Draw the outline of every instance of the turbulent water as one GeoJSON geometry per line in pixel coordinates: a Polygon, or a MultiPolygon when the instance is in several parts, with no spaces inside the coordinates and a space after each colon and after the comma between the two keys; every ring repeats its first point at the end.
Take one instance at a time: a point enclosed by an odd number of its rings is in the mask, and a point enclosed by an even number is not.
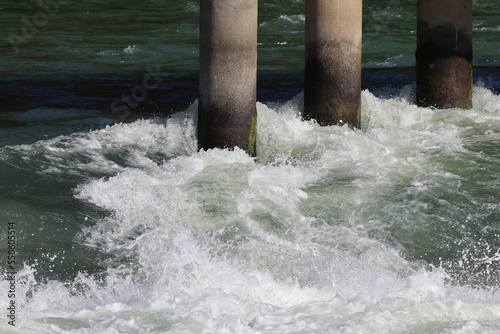
{"type": "MultiPolygon", "coordinates": [[[[364,89],[362,93],[362,128],[324,127],[302,119],[301,69],[303,58],[303,1],[279,1],[261,4],[259,31],[259,85],[257,155],[254,159],[241,151],[215,150],[197,152],[196,81],[192,76],[197,66],[197,1],[145,1],[138,10],[131,1],[59,1],[59,12],[15,53],[7,38],[0,49],[4,77],[0,81],[0,207],[1,231],[0,333],[435,333],[452,334],[500,333],[500,155],[499,4],[475,1],[475,83],[472,109],[435,110],[414,106],[413,52],[415,33],[415,1],[372,1],[364,6],[364,89]],[[118,114],[109,106],[140,83],[148,66],[154,72],[159,65],[162,82],[137,108],[118,114]],[[16,237],[15,299],[8,296],[12,286],[7,262],[9,221],[13,223],[16,237]],[[15,327],[8,323],[9,304],[15,300],[15,327]]],[[[32,18],[46,1],[13,3],[0,0],[1,20],[8,33],[22,34],[22,17],[32,18]]]]}

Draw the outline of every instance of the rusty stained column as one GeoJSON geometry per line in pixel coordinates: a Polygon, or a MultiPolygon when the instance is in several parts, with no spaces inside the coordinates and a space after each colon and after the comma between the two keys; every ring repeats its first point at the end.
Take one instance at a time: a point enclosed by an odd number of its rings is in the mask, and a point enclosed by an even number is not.
{"type": "Polygon", "coordinates": [[[224,148],[230,148],[239,147],[251,155],[255,155],[256,123],[256,92],[258,4],[258,0],[200,0],[200,61],[199,76],[200,92],[198,130],[199,149],[224,148]]]}
{"type": "Polygon", "coordinates": [[[362,44],[362,0],[306,0],[306,52],[304,106],[304,119],[314,119],[321,125],[348,124],[352,127],[360,127],[361,91],[362,44]]]}
{"type": "Polygon", "coordinates": [[[472,58],[473,54],[472,41],[472,0],[418,0],[417,7],[417,17],[418,21],[417,30],[416,68],[417,72],[417,104],[422,107],[451,108],[472,108],[472,58]]]}

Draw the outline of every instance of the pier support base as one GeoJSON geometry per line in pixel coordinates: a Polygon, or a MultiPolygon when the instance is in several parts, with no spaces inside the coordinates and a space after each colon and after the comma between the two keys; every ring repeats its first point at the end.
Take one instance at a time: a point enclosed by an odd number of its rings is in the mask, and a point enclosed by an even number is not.
{"type": "Polygon", "coordinates": [[[222,148],[230,148],[239,147],[251,155],[255,155],[256,109],[256,80],[257,58],[257,17],[258,0],[202,0],[200,4],[200,65],[199,74],[200,94],[198,128],[198,140],[200,149],[222,148]]]}
{"type": "Polygon", "coordinates": [[[422,107],[451,108],[472,108],[472,0],[418,0],[417,9],[417,17],[418,21],[417,34],[416,66],[417,72],[417,104],[422,107]]]}
{"type": "Polygon", "coordinates": [[[304,119],[315,119],[320,125],[348,124],[353,127],[360,127],[360,122],[362,49],[362,0],[306,0],[306,53],[304,103],[304,119]]]}

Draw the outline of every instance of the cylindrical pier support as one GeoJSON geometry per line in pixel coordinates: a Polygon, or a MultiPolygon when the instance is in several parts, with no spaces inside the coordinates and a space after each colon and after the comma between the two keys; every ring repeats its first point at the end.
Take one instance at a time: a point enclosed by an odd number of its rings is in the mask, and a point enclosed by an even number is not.
{"type": "Polygon", "coordinates": [[[306,0],[306,53],[304,103],[304,119],[315,119],[320,125],[348,124],[353,127],[360,127],[362,47],[362,0],[306,0]]]}
{"type": "Polygon", "coordinates": [[[417,9],[417,17],[418,21],[417,34],[416,66],[417,72],[417,104],[424,107],[449,108],[471,108],[471,104],[472,86],[472,0],[418,0],[417,9]]]}
{"type": "Polygon", "coordinates": [[[224,148],[230,148],[239,147],[251,155],[255,155],[256,109],[256,91],[258,4],[258,0],[201,0],[200,5],[200,65],[199,74],[200,94],[198,128],[199,149],[224,148]]]}

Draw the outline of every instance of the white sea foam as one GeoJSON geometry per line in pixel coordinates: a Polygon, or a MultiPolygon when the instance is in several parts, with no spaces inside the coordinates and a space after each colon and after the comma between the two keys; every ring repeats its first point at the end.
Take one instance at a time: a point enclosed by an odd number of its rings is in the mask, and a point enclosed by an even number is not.
{"type": "MultiPolygon", "coordinates": [[[[258,105],[258,152],[256,160],[241,151],[215,150],[196,152],[196,105],[170,118],[120,124],[93,132],[76,134],[20,147],[27,155],[44,154],[48,164],[84,174],[99,171],[103,178],[91,177],[76,190],[76,197],[109,211],[109,217],[94,220],[95,225],[82,231],[80,241],[109,254],[108,269],[102,280],[81,274],[70,284],[53,281],[38,286],[32,269],[25,268],[19,280],[24,289],[19,295],[18,333],[205,333],[497,333],[500,326],[500,299],[493,286],[461,284],[448,267],[437,267],[411,256],[403,231],[415,238],[425,236],[425,230],[455,218],[451,209],[463,210],[458,204],[449,204],[455,196],[473,202],[471,195],[461,187],[471,176],[451,163],[474,158],[473,146],[488,140],[498,143],[500,128],[500,97],[479,86],[474,91],[474,109],[437,111],[412,105],[410,89],[405,87],[398,98],[382,98],[363,91],[363,128],[355,131],[346,127],[321,127],[312,121],[301,121],[302,96],[279,106],[258,105]]],[[[484,264],[498,265],[498,251],[489,257],[479,257],[484,264]]],[[[499,209],[492,204],[481,207],[482,216],[499,209]]],[[[471,261],[479,255],[471,248],[464,258],[471,261]]],[[[414,245],[427,246],[426,240],[415,240],[414,245]]],[[[0,289],[6,292],[6,282],[1,281],[0,289]]],[[[5,324],[0,324],[0,330],[9,330],[5,324]]]]}
{"type": "Polygon", "coordinates": [[[305,22],[305,15],[301,14],[297,15],[280,15],[279,19],[282,20],[284,20],[296,24],[305,22]]]}
{"type": "Polygon", "coordinates": [[[156,165],[156,162],[166,160],[177,155],[190,154],[196,150],[192,113],[188,116],[183,112],[175,115],[168,119],[159,119],[141,120],[131,124],[118,124],[94,131],[74,134],[70,136],[61,136],[45,141],[40,141],[31,145],[22,145],[15,148],[28,153],[26,159],[37,159],[37,163],[42,166],[41,170],[48,173],[65,171],[74,174],[80,174],[84,175],[94,172],[113,174],[128,167],[143,167],[147,165],[156,165]]]}
{"type": "MultiPolygon", "coordinates": [[[[414,55],[408,54],[398,54],[400,55],[387,57],[385,60],[368,62],[363,65],[366,68],[385,68],[402,67],[406,67],[413,66],[415,60],[414,55]]],[[[370,43],[374,43],[373,39],[372,41],[367,41],[366,44],[370,43]]]]}
{"type": "Polygon", "coordinates": [[[135,53],[140,52],[140,49],[135,45],[131,46],[129,46],[123,49],[123,52],[127,54],[131,54],[135,53]]]}

